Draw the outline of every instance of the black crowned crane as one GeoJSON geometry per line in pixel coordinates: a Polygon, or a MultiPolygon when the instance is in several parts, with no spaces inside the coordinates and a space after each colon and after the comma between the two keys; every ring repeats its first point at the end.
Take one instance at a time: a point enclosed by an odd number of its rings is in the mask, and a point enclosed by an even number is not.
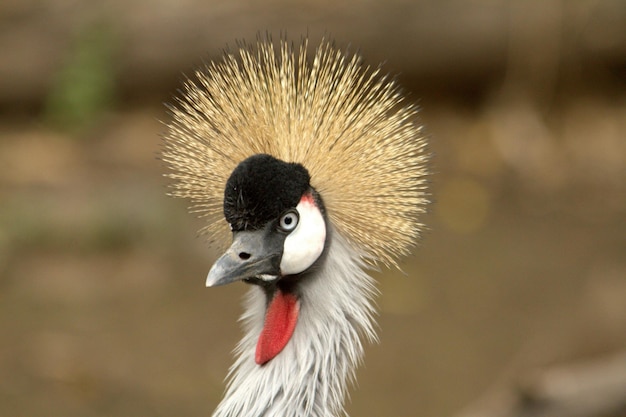
{"type": "Polygon", "coordinates": [[[163,156],[170,169],[168,176],[174,180],[172,195],[192,199],[193,209],[208,219],[204,231],[224,254],[212,265],[205,284],[210,287],[241,281],[250,285],[242,318],[245,335],[238,345],[225,396],[212,416],[216,417],[327,417],[343,415],[346,390],[363,355],[363,341],[375,341],[374,318],[375,283],[366,271],[376,265],[397,266],[398,257],[408,254],[423,228],[418,218],[426,208],[427,150],[421,127],[416,120],[416,107],[406,102],[395,81],[364,65],[358,56],[346,54],[325,40],[309,55],[306,38],[298,45],[261,39],[254,45],[239,44],[235,52],[226,52],[221,62],[208,64],[187,81],[177,103],[170,107],[172,118],[167,127],[163,156]]]}

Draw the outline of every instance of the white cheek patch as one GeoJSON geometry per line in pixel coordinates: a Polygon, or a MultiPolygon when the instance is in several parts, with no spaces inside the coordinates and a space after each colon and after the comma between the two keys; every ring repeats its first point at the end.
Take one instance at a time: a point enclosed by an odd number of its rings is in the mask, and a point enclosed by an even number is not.
{"type": "Polygon", "coordinates": [[[299,215],[299,222],[295,229],[286,237],[280,267],[283,276],[297,274],[302,272],[309,268],[319,257],[323,251],[326,235],[326,229],[324,219],[319,209],[316,205],[311,194],[303,196],[296,208],[299,215]]]}

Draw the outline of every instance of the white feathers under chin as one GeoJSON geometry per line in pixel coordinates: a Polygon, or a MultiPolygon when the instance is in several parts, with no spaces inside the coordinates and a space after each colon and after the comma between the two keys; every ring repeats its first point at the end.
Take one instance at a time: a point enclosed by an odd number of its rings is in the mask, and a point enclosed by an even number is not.
{"type": "Polygon", "coordinates": [[[256,365],[254,358],[257,340],[263,325],[266,305],[266,296],[260,288],[253,286],[248,293],[245,303],[245,311],[241,318],[244,324],[245,335],[235,350],[237,358],[229,373],[229,383],[224,397],[212,417],[333,417],[345,414],[344,403],[347,388],[354,380],[354,373],[363,356],[363,338],[371,341],[375,340],[373,299],[377,293],[373,279],[364,271],[366,266],[361,257],[338,232],[333,231],[328,255],[322,266],[312,275],[304,277],[299,318],[292,338],[280,354],[263,366],[256,365]]]}

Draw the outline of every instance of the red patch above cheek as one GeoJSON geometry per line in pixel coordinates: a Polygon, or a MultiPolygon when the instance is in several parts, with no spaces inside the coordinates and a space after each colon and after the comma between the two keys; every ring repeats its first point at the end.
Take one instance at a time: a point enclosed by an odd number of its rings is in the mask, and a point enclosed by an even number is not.
{"type": "Polygon", "coordinates": [[[281,352],[290,340],[297,322],[299,311],[299,301],[295,295],[277,289],[267,309],[265,317],[265,322],[257,343],[255,358],[257,364],[262,365],[268,362],[281,352]]]}
{"type": "Polygon", "coordinates": [[[301,204],[306,203],[316,206],[315,201],[312,194],[310,193],[306,193],[301,197],[300,202],[301,204]]]}

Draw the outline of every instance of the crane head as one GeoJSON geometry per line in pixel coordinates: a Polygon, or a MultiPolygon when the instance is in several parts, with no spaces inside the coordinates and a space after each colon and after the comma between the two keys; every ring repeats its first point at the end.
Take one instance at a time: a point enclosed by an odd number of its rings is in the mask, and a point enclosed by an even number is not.
{"type": "Polygon", "coordinates": [[[247,158],[237,166],[227,181],[224,193],[224,214],[233,234],[232,244],[211,268],[206,281],[206,286],[217,286],[241,280],[264,287],[269,300],[264,328],[257,345],[256,362],[263,365],[274,357],[284,348],[295,328],[299,309],[298,282],[313,265],[320,260],[326,246],[327,237],[325,211],[320,195],[309,185],[310,177],[308,171],[300,164],[284,162],[266,154],[259,154],[247,158]]]}
{"type": "MultiPolygon", "coordinates": [[[[428,203],[427,181],[429,152],[417,109],[407,98],[393,77],[385,75],[381,68],[368,66],[359,56],[336,48],[332,42],[324,40],[312,50],[306,38],[298,45],[285,40],[259,39],[255,45],[242,44],[219,60],[200,68],[185,82],[180,95],[170,107],[171,119],[167,126],[162,157],[171,171],[166,175],[173,180],[171,195],[192,200],[191,209],[207,221],[202,231],[223,254],[207,274],[207,287],[242,281],[258,286],[266,294],[265,316],[256,347],[256,363],[263,365],[277,356],[290,340],[297,340],[301,333],[295,332],[301,308],[300,329],[304,329],[310,312],[330,311],[335,306],[322,296],[313,304],[309,299],[321,293],[309,289],[316,284],[329,292],[337,285],[357,276],[365,301],[344,315],[352,324],[359,322],[369,329],[369,297],[374,297],[363,270],[375,265],[398,266],[397,260],[409,254],[425,227],[420,221],[428,203]],[[315,271],[330,270],[321,281],[315,271]]],[[[339,294],[349,304],[354,285],[339,294]]],[[[252,342],[261,323],[255,321],[252,342]]]]}

